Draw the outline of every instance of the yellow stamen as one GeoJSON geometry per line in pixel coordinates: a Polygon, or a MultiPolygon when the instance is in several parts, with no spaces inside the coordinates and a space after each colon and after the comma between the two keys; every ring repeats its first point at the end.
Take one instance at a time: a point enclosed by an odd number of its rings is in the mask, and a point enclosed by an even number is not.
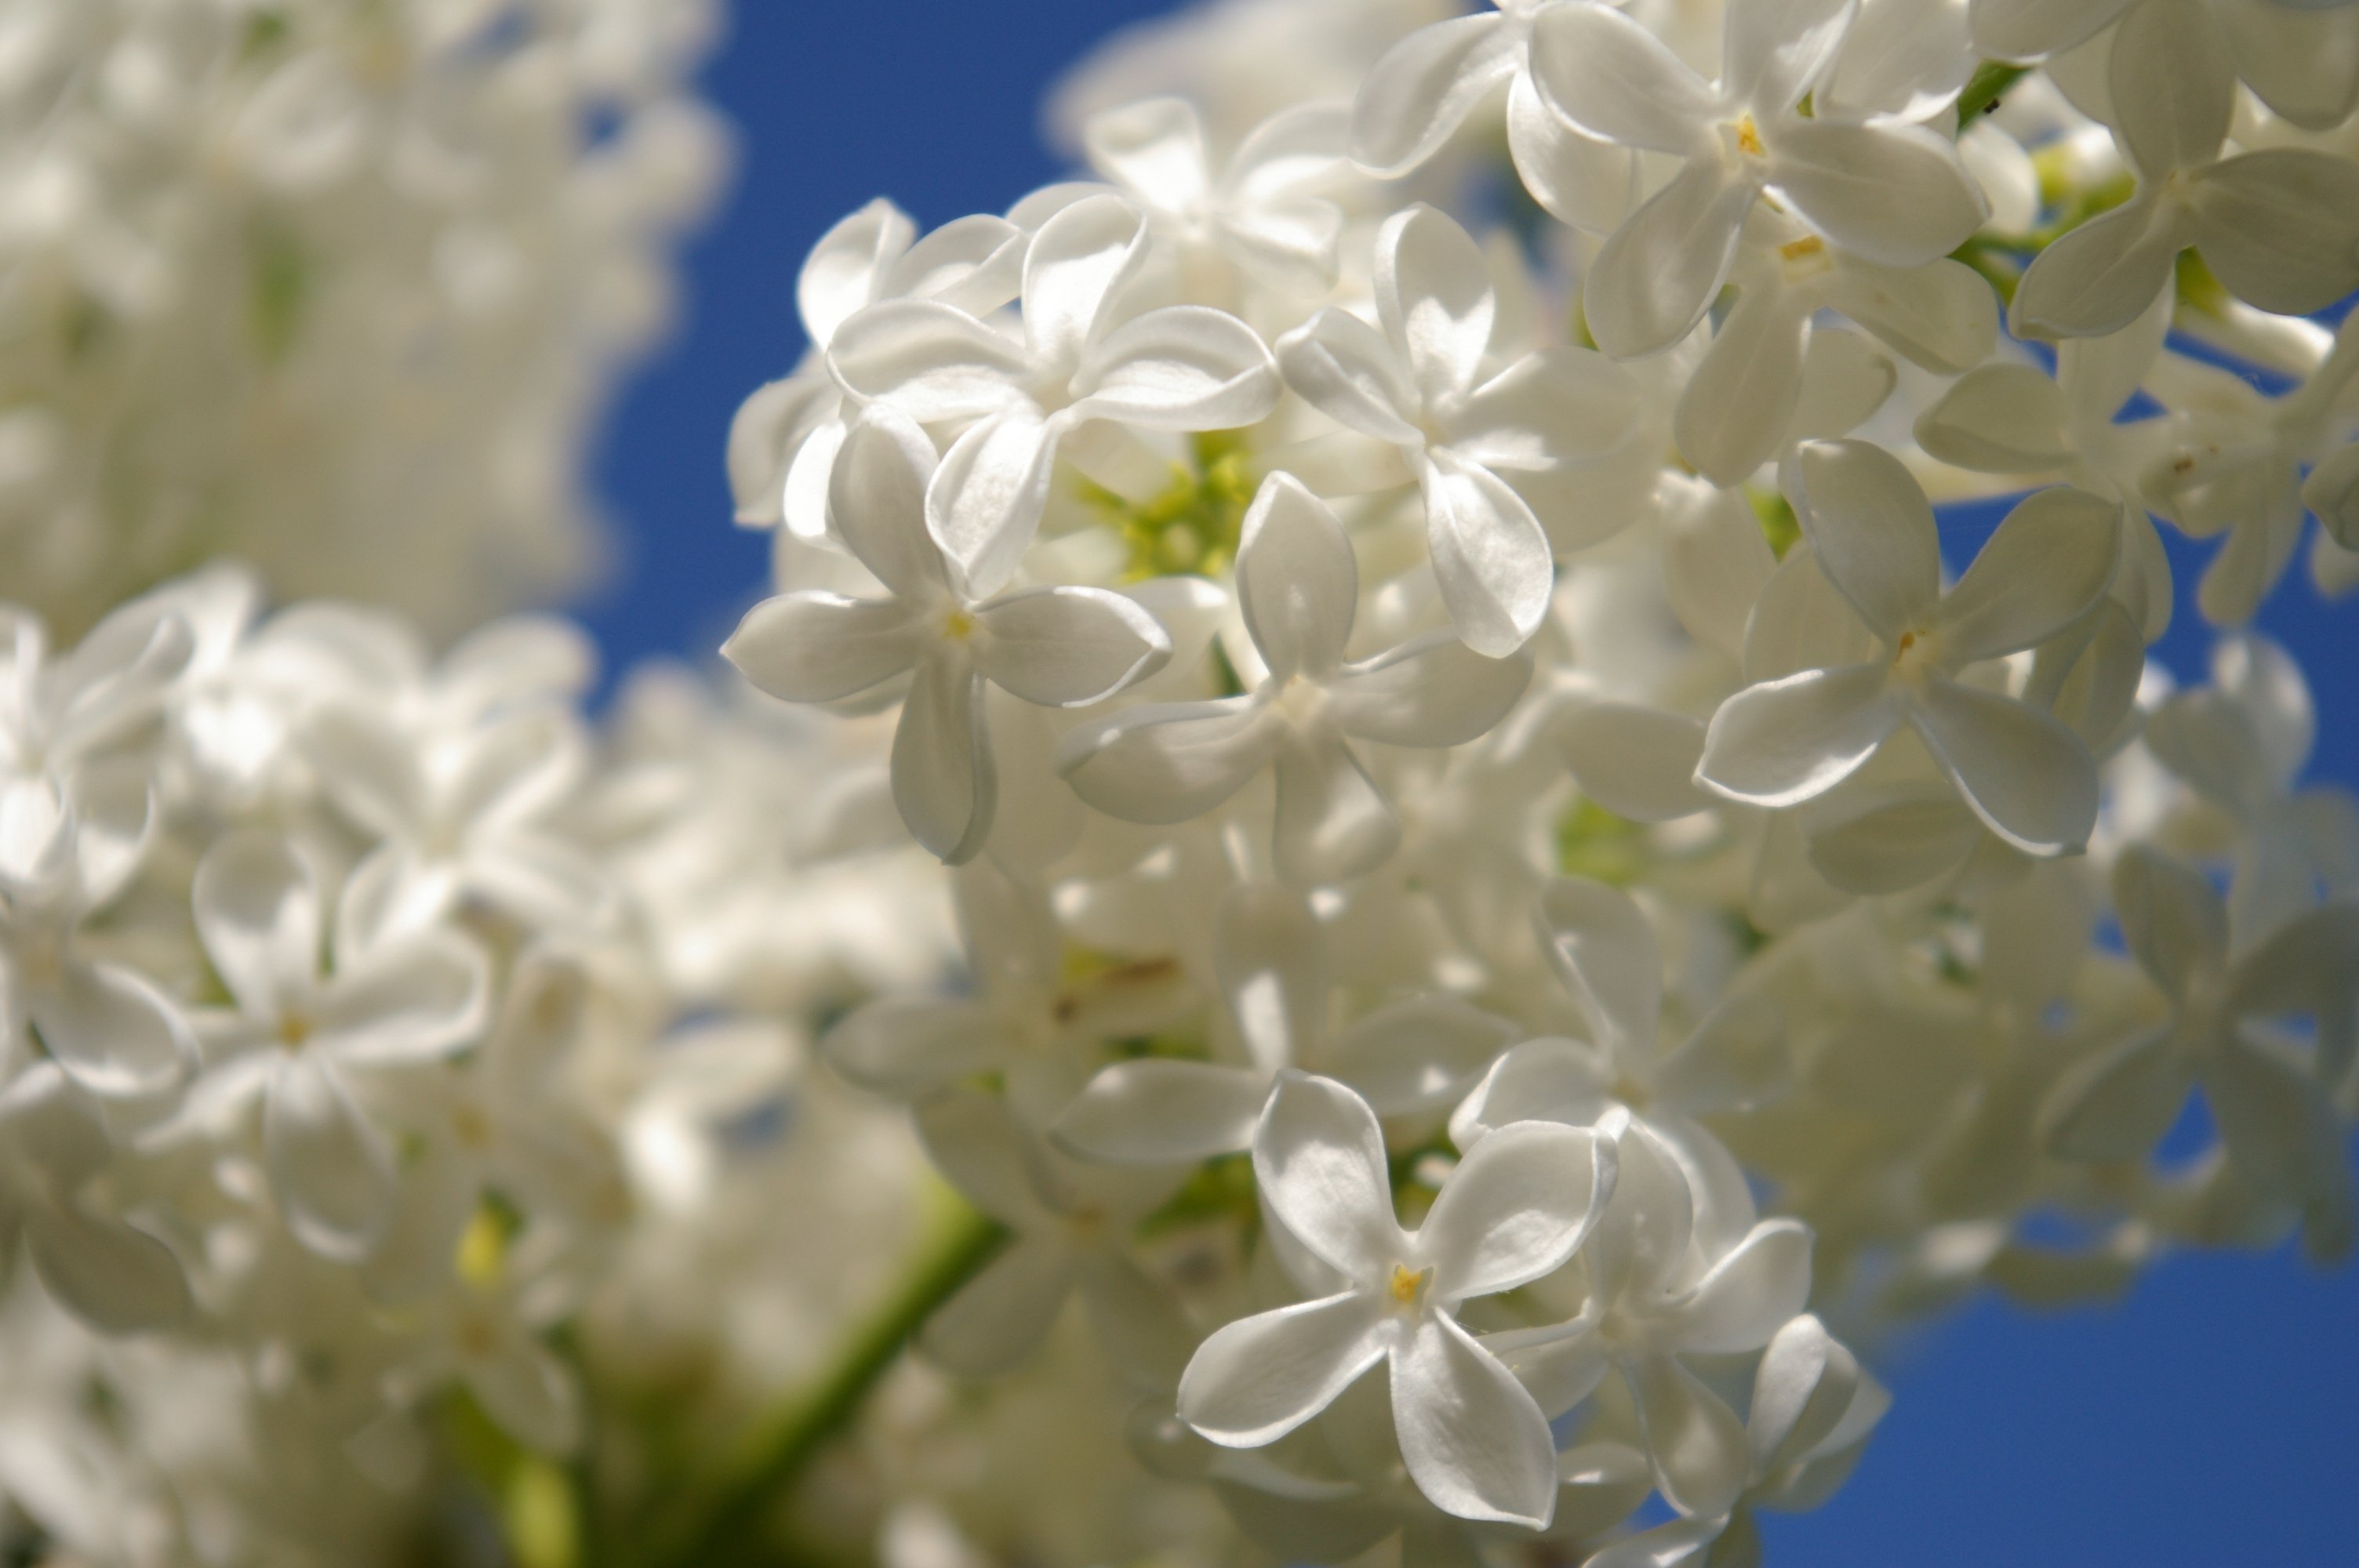
{"type": "Polygon", "coordinates": [[[1823,240],[1815,235],[1808,235],[1778,246],[1779,255],[1788,262],[1795,262],[1820,254],[1825,250],[1823,240]]]}
{"type": "Polygon", "coordinates": [[[1390,1279],[1388,1293],[1395,1306],[1407,1307],[1416,1305],[1432,1276],[1431,1268],[1413,1272],[1404,1265],[1397,1264],[1390,1279]]]}
{"type": "Polygon", "coordinates": [[[975,629],[975,620],[966,611],[954,609],[945,616],[943,623],[944,634],[951,639],[962,641],[970,637],[975,629]]]}
{"type": "Polygon", "coordinates": [[[1765,150],[1755,123],[1750,114],[1740,118],[1736,124],[1737,144],[1741,151],[1750,156],[1758,157],[1763,155],[1765,150]]]}

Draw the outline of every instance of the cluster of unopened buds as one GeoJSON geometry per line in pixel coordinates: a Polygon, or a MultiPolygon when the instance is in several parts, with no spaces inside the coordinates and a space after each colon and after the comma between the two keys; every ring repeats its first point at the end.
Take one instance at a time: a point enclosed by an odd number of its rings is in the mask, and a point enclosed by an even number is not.
{"type": "MultiPolygon", "coordinates": [[[[369,588],[370,560],[285,517],[446,446],[531,500],[475,493],[474,546],[571,514],[546,484],[633,312],[589,344],[536,335],[612,272],[647,302],[653,189],[579,204],[594,150],[516,151],[511,76],[692,118],[660,71],[618,87],[596,73],[652,38],[685,54],[704,8],[683,0],[82,5],[0,30],[0,103],[51,106],[8,135],[19,219],[0,222],[0,314],[118,322],[47,367],[52,387],[89,385],[130,333],[243,302],[265,402],[299,395],[287,331],[353,378],[329,481],[274,438],[223,457],[185,389],[0,409],[0,482],[136,563],[237,551],[50,644],[106,574],[42,576],[0,620],[0,1243],[26,1260],[0,1299],[0,1526],[15,1562],[228,1567],[429,1561],[641,1568],[843,1559],[901,1567],[1347,1562],[1744,1568],[1762,1555],[1756,1513],[1817,1508],[1846,1479],[1892,1400],[1867,1366],[1893,1335],[1987,1289],[2038,1307],[2114,1295],[2173,1249],[2286,1244],[2339,1261],[2359,1230],[2359,798],[2303,781],[2318,720],[2299,666],[2254,622],[2304,543],[2321,589],[2359,585],[2359,326],[2332,309],[2359,288],[2359,5],[2262,0],[1223,0],[1099,57],[1059,97],[1084,175],[929,231],[882,200],[830,231],[800,272],[803,362],[746,400],[727,445],[740,524],[775,530],[777,585],[720,650],[753,692],[655,669],[593,723],[589,650],[561,622],[495,621],[439,653],[409,619],[350,602],[266,607],[265,583],[369,588]],[[321,326],[377,308],[267,270],[282,219],[371,248],[330,211],[408,211],[450,297],[418,312],[546,395],[527,425],[366,426],[388,393],[321,326]],[[168,43],[217,55],[223,141],[167,169],[123,116],[179,105],[141,64],[168,43]],[[2220,541],[2190,600],[2213,642],[2207,679],[2180,684],[2147,656],[2180,607],[2167,534],[2220,541]],[[439,103],[537,200],[429,182],[439,103]],[[126,453],[147,424],[212,480],[149,484],[126,453]],[[200,256],[144,294],[161,233],[245,236],[200,256]],[[418,211],[332,194],[392,177],[418,211]],[[218,482],[223,512],[154,512],[218,482]]],[[[477,613],[426,549],[390,599],[445,626],[477,613]]]]}

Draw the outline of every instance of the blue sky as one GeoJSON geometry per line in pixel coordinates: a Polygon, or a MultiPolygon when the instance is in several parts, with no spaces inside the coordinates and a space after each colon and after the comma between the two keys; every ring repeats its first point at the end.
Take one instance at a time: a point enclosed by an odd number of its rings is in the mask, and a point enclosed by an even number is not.
{"type": "MultiPolygon", "coordinates": [[[[2282,1254],[2183,1256],[2162,1264],[2118,1307],[2035,1318],[1985,1301],[1915,1340],[1885,1368],[1900,1398],[1851,1486],[1821,1513],[1768,1524],[1771,1568],[2347,1568],[2359,1555],[2359,1273],[2321,1274],[2282,1254]]],[[[706,73],[706,87],[739,130],[739,173],[724,211],[689,252],[681,330],[627,388],[603,444],[600,478],[623,535],[618,571],[584,613],[614,665],[660,652],[704,659],[764,583],[766,544],[733,526],[720,455],[730,415],[747,391],[790,368],[801,348],[791,288],[805,251],[836,219],[880,193],[929,226],[971,211],[995,211],[1061,170],[1038,135],[1038,101],[1056,71],[1121,22],[1169,10],[1147,0],[908,0],[877,7],[798,0],[737,0],[735,34],[706,73]]],[[[2261,623],[2288,643],[2321,689],[2318,776],[2359,782],[2359,697],[2352,681],[2359,604],[2331,612],[2297,576],[2270,601],[2261,623]]],[[[2190,610],[2160,652],[2183,675],[2201,676],[2205,640],[2190,610]]],[[[2205,546],[2177,552],[2187,589],[2205,546]]]]}

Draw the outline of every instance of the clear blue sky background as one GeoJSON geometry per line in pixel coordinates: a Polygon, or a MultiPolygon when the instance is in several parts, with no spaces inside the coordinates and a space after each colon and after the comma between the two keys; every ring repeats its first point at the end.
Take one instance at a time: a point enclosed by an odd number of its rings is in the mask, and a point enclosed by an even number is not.
{"type": "MultiPolygon", "coordinates": [[[[1925,1336],[1886,1370],[1900,1397],[1852,1485],[1821,1513],[1770,1523],[1771,1568],[2347,1568],[2359,1563],[2359,1272],[2322,1275],[2285,1254],[2180,1257],[2159,1267],[2121,1307],[2036,1318],[1984,1302],[1925,1336]]],[[[995,211],[1061,171],[1037,133],[1040,95],[1058,70],[1119,23],[1170,9],[1154,0],[905,0],[885,6],[795,0],[738,0],[734,33],[705,76],[709,92],[740,130],[740,173],[724,211],[689,254],[682,330],[625,392],[601,458],[602,480],[625,535],[615,580],[585,611],[614,665],[658,652],[705,658],[764,582],[766,543],[733,527],[720,455],[730,415],[745,392],[790,368],[801,349],[791,289],[802,255],[832,222],[877,194],[889,195],[927,227],[968,211],[995,211]]],[[[2321,689],[2319,776],[2359,783],[2359,694],[2353,687],[2359,603],[2332,612],[2298,579],[2275,596],[2262,623],[2290,644],[2321,689]]],[[[2189,609],[2160,652],[2183,676],[2201,677],[2205,641],[2189,609]]],[[[2201,556],[2180,554],[2184,589],[2201,556]]]]}

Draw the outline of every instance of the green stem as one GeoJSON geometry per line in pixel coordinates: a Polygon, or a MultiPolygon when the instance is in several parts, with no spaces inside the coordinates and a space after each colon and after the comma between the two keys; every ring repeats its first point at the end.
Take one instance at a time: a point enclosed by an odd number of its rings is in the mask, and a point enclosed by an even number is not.
{"type": "Polygon", "coordinates": [[[849,1425],[872,1390],[928,1317],[973,1275],[1006,1236],[1003,1228],[953,1197],[942,1205],[952,1211],[933,1221],[929,1240],[899,1284],[874,1315],[856,1325],[826,1373],[757,1426],[713,1492],[677,1527],[663,1533],[646,1561],[685,1568],[756,1561],[758,1535],[766,1513],[837,1434],[849,1425]]]}
{"type": "Polygon", "coordinates": [[[2029,71],[2030,67],[1998,61],[1983,61],[1970,78],[1958,101],[1958,128],[1962,134],[1973,120],[1997,108],[2006,91],[2029,71]]]}

